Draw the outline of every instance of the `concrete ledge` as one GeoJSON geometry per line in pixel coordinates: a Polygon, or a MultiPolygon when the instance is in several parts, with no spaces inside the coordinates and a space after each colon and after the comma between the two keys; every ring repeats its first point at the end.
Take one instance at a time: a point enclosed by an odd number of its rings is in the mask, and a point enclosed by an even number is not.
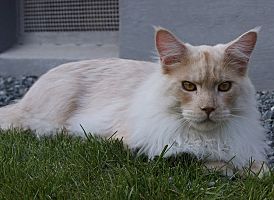
{"type": "Polygon", "coordinates": [[[18,45],[1,54],[0,55],[0,75],[10,75],[14,76],[29,75],[40,75],[48,71],[48,70],[61,64],[73,61],[82,60],[101,58],[118,57],[118,46],[109,44],[103,45],[75,45],[71,44],[65,45],[56,45],[50,44],[36,45],[30,44],[28,45],[18,45]]]}
{"type": "Polygon", "coordinates": [[[57,66],[61,64],[69,62],[75,60],[61,59],[0,59],[0,75],[5,75],[3,76],[11,75],[17,77],[24,75],[34,75],[39,76],[43,74],[48,71],[48,70],[57,66]]]}
{"type": "Polygon", "coordinates": [[[118,46],[113,44],[96,45],[94,44],[83,45],[67,44],[60,45],[50,44],[25,44],[23,45],[17,45],[10,49],[0,54],[0,59],[71,59],[89,59],[109,57],[118,57],[118,46]]]}

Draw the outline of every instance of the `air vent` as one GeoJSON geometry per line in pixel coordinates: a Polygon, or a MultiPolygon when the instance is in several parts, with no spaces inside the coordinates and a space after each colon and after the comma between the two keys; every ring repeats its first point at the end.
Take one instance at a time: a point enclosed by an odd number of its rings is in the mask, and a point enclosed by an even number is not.
{"type": "Polygon", "coordinates": [[[27,33],[30,32],[64,32],[105,31],[119,31],[119,0],[24,0],[23,21],[23,32],[27,33]]]}

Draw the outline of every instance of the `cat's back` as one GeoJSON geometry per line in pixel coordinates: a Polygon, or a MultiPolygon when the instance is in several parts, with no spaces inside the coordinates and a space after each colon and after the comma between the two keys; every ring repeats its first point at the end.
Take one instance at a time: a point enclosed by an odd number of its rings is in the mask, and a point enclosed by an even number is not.
{"type": "Polygon", "coordinates": [[[61,75],[65,79],[70,79],[75,81],[79,88],[85,89],[85,93],[91,95],[96,93],[96,96],[104,95],[105,97],[109,96],[129,96],[131,92],[136,88],[154,72],[157,71],[157,67],[159,67],[159,64],[150,62],[116,58],[110,58],[106,59],[102,59],[88,60],[76,62],[68,63],[60,66],[49,71],[48,74],[49,77],[55,76],[60,78],[61,75]]]}
{"type": "Polygon", "coordinates": [[[91,81],[102,81],[102,79],[113,79],[111,80],[117,79],[117,81],[123,79],[137,79],[150,74],[150,73],[154,72],[158,65],[157,63],[148,62],[144,61],[139,61],[126,59],[114,58],[109,58],[105,59],[101,59],[87,60],[67,63],[53,69],[48,72],[48,74],[53,75],[72,75],[76,78],[79,78],[83,80],[87,79],[91,81]]]}
{"type": "Polygon", "coordinates": [[[74,98],[81,98],[81,96],[91,96],[95,99],[94,95],[100,99],[100,96],[104,98],[129,96],[132,91],[152,74],[157,68],[158,64],[156,63],[115,58],[110,58],[106,59],[102,59],[88,60],[66,63],[50,70],[45,74],[41,76],[37,82],[32,87],[22,100],[26,104],[36,98],[32,98],[35,96],[42,100],[47,100],[49,94],[55,98],[68,96],[68,94],[74,98]]]}

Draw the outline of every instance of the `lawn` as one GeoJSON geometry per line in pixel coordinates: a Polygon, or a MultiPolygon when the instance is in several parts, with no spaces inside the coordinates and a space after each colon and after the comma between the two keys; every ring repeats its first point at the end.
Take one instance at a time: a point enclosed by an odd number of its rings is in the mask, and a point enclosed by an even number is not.
{"type": "Polygon", "coordinates": [[[210,172],[202,170],[202,163],[189,155],[182,155],[177,157],[165,158],[161,156],[149,161],[145,156],[138,156],[125,148],[120,140],[107,140],[96,138],[90,136],[86,139],[71,137],[61,134],[55,137],[37,138],[29,131],[10,130],[8,131],[1,131],[0,136],[0,199],[238,199],[246,200],[249,199],[274,199],[274,175],[260,179],[253,176],[249,176],[245,178],[237,177],[232,179],[224,177],[217,173],[210,172]]]}

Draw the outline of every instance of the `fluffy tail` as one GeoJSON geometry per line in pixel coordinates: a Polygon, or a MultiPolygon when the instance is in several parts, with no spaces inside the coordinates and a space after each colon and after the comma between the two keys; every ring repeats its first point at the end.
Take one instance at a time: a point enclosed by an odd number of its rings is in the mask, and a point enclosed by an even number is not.
{"type": "Polygon", "coordinates": [[[7,129],[13,127],[20,127],[20,116],[19,118],[20,113],[17,111],[16,110],[17,105],[15,104],[11,104],[13,105],[10,105],[0,108],[0,128],[3,129],[7,129]]]}

